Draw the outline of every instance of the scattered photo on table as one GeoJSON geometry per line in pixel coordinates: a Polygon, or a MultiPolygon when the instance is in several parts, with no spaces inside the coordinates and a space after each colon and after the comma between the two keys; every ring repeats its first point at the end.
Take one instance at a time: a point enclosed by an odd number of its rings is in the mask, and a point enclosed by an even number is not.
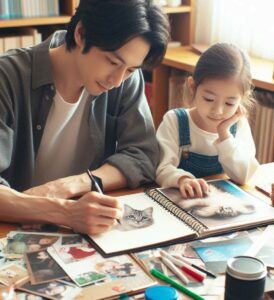
{"type": "Polygon", "coordinates": [[[82,244],[68,245],[64,245],[60,247],[55,247],[57,255],[59,256],[63,263],[67,264],[78,261],[87,259],[88,258],[96,253],[95,249],[88,243],[84,243],[82,244]]]}
{"type": "Polygon", "coordinates": [[[81,235],[77,234],[72,234],[74,235],[65,235],[61,237],[61,244],[64,245],[81,244],[84,242],[83,237],[81,235]]]}
{"type": "Polygon", "coordinates": [[[55,232],[57,233],[60,228],[60,227],[54,224],[22,224],[19,228],[19,230],[33,232],[47,232],[51,233],[55,232]]]}
{"type": "Polygon", "coordinates": [[[74,245],[66,245],[64,246],[55,244],[47,249],[49,253],[63,269],[67,274],[80,288],[92,284],[97,286],[109,283],[113,283],[117,281],[123,281],[123,286],[125,286],[124,281],[132,288],[141,282],[143,282],[145,287],[147,282],[151,282],[151,280],[142,269],[138,266],[134,260],[127,255],[125,255],[114,257],[108,259],[104,258],[90,246],[90,244],[83,243],[82,246],[78,244],[74,245]],[[90,253],[81,254],[82,257],[78,257],[77,259],[65,259],[60,253],[64,253],[64,247],[70,248],[76,246],[80,249],[88,250],[90,253]]]}
{"type": "Polygon", "coordinates": [[[36,295],[23,292],[16,292],[16,300],[41,300],[45,299],[40,296],[38,296],[36,295]]]}
{"type": "Polygon", "coordinates": [[[76,284],[80,286],[84,286],[89,285],[95,283],[99,281],[101,281],[106,278],[106,275],[102,274],[92,271],[93,272],[89,272],[78,274],[80,275],[75,276],[74,280],[76,284]]]}
{"type": "Polygon", "coordinates": [[[52,282],[35,285],[31,285],[31,283],[29,282],[23,285],[18,288],[20,290],[50,299],[58,300],[61,299],[70,300],[75,299],[76,296],[81,293],[81,289],[76,286],[76,285],[61,281],[52,281],[52,282]]]}
{"type": "Polygon", "coordinates": [[[192,246],[195,250],[201,259],[205,262],[226,262],[230,258],[240,255],[245,255],[249,248],[252,246],[253,242],[249,235],[246,231],[244,232],[239,232],[225,235],[220,237],[216,237],[210,238],[200,241],[196,241],[192,243],[192,246]]]}
{"type": "Polygon", "coordinates": [[[247,255],[254,256],[263,261],[267,267],[274,268],[274,225],[270,225],[265,228],[265,229],[258,237],[246,254],[247,255]]]}
{"type": "Polygon", "coordinates": [[[0,283],[1,283],[8,286],[12,285],[16,285],[26,281],[30,278],[26,269],[15,264],[11,264],[0,268],[0,283]]]}
{"type": "Polygon", "coordinates": [[[61,235],[52,234],[48,233],[34,233],[13,231],[8,234],[8,238],[7,243],[5,250],[6,254],[23,254],[26,252],[30,252],[35,251],[48,247],[52,245],[59,239],[61,235]]]}
{"type": "Polygon", "coordinates": [[[65,272],[63,270],[48,253],[46,249],[42,249],[44,250],[33,251],[35,252],[29,252],[25,254],[26,265],[30,275],[30,279],[32,284],[37,284],[56,280],[64,278],[67,276],[65,272]]]}

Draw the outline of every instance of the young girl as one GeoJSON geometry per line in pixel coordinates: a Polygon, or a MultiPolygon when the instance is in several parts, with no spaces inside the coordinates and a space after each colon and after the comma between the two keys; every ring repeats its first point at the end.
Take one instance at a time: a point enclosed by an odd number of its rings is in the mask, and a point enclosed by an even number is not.
{"type": "Polygon", "coordinates": [[[196,66],[193,76],[188,78],[187,82],[190,96],[190,109],[179,108],[166,113],[159,127],[157,134],[161,152],[160,161],[156,174],[156,182],[163,187],[178,187],[183,197],[201,197],[208,192],[208,185],[201,177],[225,172],[230,178],[238,183],[243,184],[252,176],[258,165],[255,155],[255,147],[248,121],[245,115],[245,107],[252,105],[252,91],[250,67],[248,59],[243,52],[233,45],[224,43],[218,43],[209,48],[200,58],[196,66]]]}

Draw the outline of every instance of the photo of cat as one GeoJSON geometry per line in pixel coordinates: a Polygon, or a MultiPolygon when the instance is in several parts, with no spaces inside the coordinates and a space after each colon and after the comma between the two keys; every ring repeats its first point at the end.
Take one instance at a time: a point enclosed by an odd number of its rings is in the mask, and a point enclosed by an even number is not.
{"type": "Polygon", "coordinates": [[[235,196],[211,184],[209,194],[203,198],[197,198],[193,199],[183,200],[178,203],[180,207],[186,210],[194,216],[208,218],[212,217],[221,218],[230,218],[238,216],[244,214],[250,214],[255,212],[255,206],[251,204],[243,203],[235,196]]]}
{"type": "Polygon", "coordinates": [[[142,210],[135,209],[129,205],[125,204],[124,205],[124,212],[119,224],[117,224],[115,228],[118,230],[123,231],[127,231],[139,229],[144,228],[150,226],[154,223],[153,214],[153,207],[149,207],[142,210]]]}
{"type": "Polygon", "coordinates": [[[266,207],[264,203],[262,203],[230,182],[225,180],[214,180],[208,181],[209,187],[209,192],[202,198],[183,199],[179,191],[174,188],[160,188],[160,192],[182,209],[192,215],[203,223],[203,224],[211,229],[225,226],[229,227],[232,224],[239,224],[247,222],[247,220],[252,220],[256,215],[256,219],[264,216],[266,207]]]}

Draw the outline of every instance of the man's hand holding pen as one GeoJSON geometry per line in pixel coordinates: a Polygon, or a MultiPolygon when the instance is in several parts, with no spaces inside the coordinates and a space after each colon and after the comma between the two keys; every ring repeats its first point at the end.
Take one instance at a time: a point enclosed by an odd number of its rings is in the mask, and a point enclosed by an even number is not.
{"type": "Polygon", "coordinates": [[[117,220],[119,220],[122,216],[122,208],[117,198],[98,193],[99,192],[88,192],[77,201],[69,201],[67,207],[67,218],[68,222],[67,226],[71,227],[74,231],[84,233],[91,235],[102,233],[108,230],[113,226],[117,224],[117,220]]]}

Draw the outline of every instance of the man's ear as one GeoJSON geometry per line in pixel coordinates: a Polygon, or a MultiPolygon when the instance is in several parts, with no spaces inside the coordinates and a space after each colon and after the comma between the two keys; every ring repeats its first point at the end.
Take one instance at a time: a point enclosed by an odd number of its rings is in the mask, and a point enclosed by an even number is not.
{"type": "Polygon", "coordinates": [[[195,93],[195,91],[196,89],[194,80],[192,76],[189,76],[187,79],[187,83],[189,88],[190,94],[191,92],[191,97],[193,97],[195,93]]]}
{"type": "Polygon", "coordinates": [[[79,21],[76,26],[74,33],[74,37],[76,45],[81,51],[82,52],[84,48],[84,37],[83,39],[84,33],[84,29],[82,25],[81,21],[79,21]]]}

